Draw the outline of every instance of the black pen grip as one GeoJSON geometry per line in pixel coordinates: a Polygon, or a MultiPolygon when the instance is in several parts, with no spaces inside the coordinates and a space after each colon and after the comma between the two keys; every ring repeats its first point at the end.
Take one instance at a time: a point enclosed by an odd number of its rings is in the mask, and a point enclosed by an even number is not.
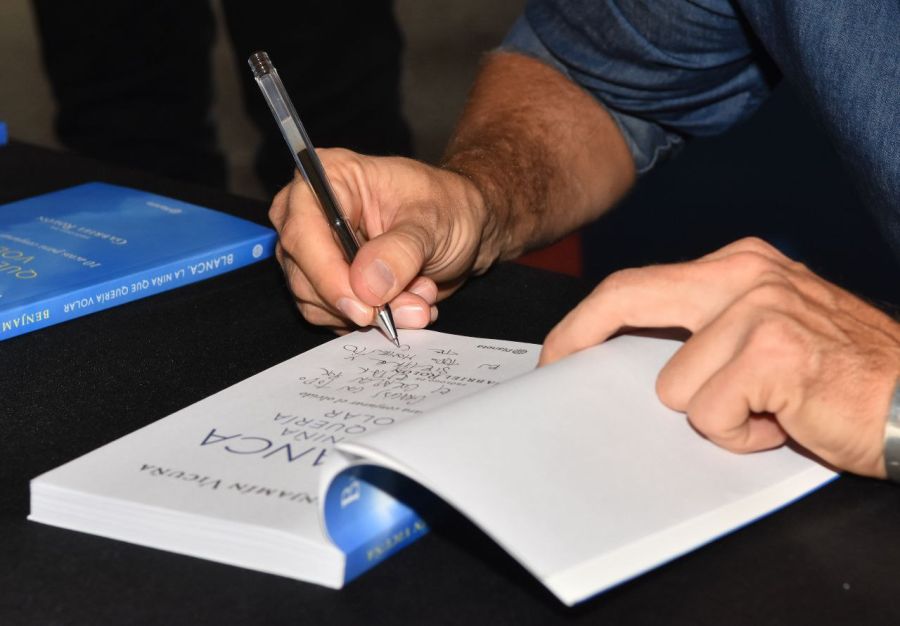
{"type": "Polygon", "coordinates": [[[352,262],[359,248],[359,244],[352,227],[346,219],[333,192],[319,160],[307,149],[303,149],[297,152],[297,158],[303,169],[303,173],[319,203],[333,231],[347,258],[348,262],[352,262]]]}

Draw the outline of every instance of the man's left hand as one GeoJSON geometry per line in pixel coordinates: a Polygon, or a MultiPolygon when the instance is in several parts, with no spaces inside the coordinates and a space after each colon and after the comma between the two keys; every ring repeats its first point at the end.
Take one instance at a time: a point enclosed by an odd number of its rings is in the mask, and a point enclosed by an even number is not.
{"type": "Polygon", "coordinates": [[[663,404],[686,414],[695,428],[714,443],[735,452],[750,452],[776,447],[791,438],[830,464],[857,474],[885,477],[883,447],[885,424],[893,389],[900,376],[900,325],[879,310],[816,275],[759,239],[742,239],[693,262],[624,270],[608,277],[552,330],[544,342],[540,363],[545,365],[573,352],[604,341],[623,328],[683,327],[693,334],[658,375],[657,392],[663,404]]]}

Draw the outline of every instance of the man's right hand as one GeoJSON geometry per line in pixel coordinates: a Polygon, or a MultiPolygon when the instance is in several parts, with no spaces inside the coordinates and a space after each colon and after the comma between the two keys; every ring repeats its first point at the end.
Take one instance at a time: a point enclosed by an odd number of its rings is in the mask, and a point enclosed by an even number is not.
{"type": "Polygon", "coordinates": [[[373,323],[373,307],[389,302],[398,327],[423,328],[438,315],[434,303],[458,288],[469,275],[484,272],[496,261],[514,258],[529,248],[550,243],[604,212],[629,189],[635,178],[634,164],[618,125],[599,103],[558,71],[534,59],[511,53],[495,53],[486,59],[440,169],[407,159],[367,157],[337,148],[318,152],[343,210],[364,241],[354,262],[348,265],[316,201],[300,175],[276,196],[269,214],[281,240],[276,251],[303,316],[312,323],[341,330],[373,323]]]}
{"type": "Polygon", "coordinates": [[[476,186],[459,174],[404,158],[365,156],[341,149],[321,149],[319,155],[337,197],[350,223],[361,236],[361,247],[352,264],[348,264],[314,196],[300,174],[274,198],[269,217],[280,235],[276,253],[303,316],[312,324],[328,326],[340,331],[373,324],[374,306],[390,303],[396,325],[405,328],[422,328],[437,318],[436,302],[459,287],[471,272],[486,269],[494,259],[485,254],[492,246],[484,245],[483,236],[491,231],[485,204],[476,186]]]}

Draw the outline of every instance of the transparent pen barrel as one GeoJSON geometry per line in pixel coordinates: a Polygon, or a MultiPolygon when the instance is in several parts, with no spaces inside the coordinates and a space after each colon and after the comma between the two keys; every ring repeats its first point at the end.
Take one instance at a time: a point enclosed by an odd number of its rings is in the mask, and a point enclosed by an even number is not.
{"type": "MultiPolygon", "coordinates": [[[[266,52],[260,51],[249,56],[248,63],[269,107],[277,121],[298,168],[321,207],[334,235],[349,262],[353,261],[360,247],[355,230],[346,218],[331,187],[323,167],[280,79],[266,52]]],[[[377,323],[388,338],[399,347],[399,340],[389,305],[375,307],[377,323]]]]}
{"type": "Polygon", "coordinates": [[[262,52],[253,55],[248,61],[253,71],[254,76],[273,114],[278,121],[280,130],[291,151],[297,167],[315,195],[327,218],[337,239],[351,262],[359,248],[359,243],[354,231],[347,221],[341,208],[338,204],[319,159],[277,73],[266,53],[262,52]]]}
{"type": "Polygon", "coordinates": [[[284,88],[277,73],[274,71],[255,78],[273,114],[279,122],[279,127],[287,143],[295,154],[308,148],[311,144],[295,110],[286,97],[284,88]]]}

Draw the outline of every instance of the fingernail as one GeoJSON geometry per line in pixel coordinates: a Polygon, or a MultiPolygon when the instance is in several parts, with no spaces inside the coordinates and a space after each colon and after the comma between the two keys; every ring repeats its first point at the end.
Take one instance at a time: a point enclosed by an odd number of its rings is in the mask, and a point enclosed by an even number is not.
{"type": "Polygon", "coordinates": [[[366,326],[370,324],[373,316],[373,308],[348,297],[341,297],[336,304],[337,308],[348,318],[354,323],[359,326],[366,326]]]}
{"type": "Polygon", "coordinates": [[[395,281],[395,278],[390,268],[381,259],[377,259],[363,271],[363,276],[371,292],[378,297],[384,297],[393,286],[395,281]]]}
{"type": "Polygon", "coordinates": [[[429,315],[421,306],[408,305],[392,308],[393,317],[397,325],[406,328],[423,328],[429,323],[429,315]]]}
{"type": "Polygon", "coordinates": [[[436,321],[438,317],[438,308],[435,306],[431,306],[430,309],[430,320],[432,323],[436,321]]]}
{"type": "Polygon", "coordinates": [[[408,291],[420,297],[428,303],[433,304],[437,298],[437,290],[434,282],[423,277],[419,277],[409,286],[408,291]]]}

